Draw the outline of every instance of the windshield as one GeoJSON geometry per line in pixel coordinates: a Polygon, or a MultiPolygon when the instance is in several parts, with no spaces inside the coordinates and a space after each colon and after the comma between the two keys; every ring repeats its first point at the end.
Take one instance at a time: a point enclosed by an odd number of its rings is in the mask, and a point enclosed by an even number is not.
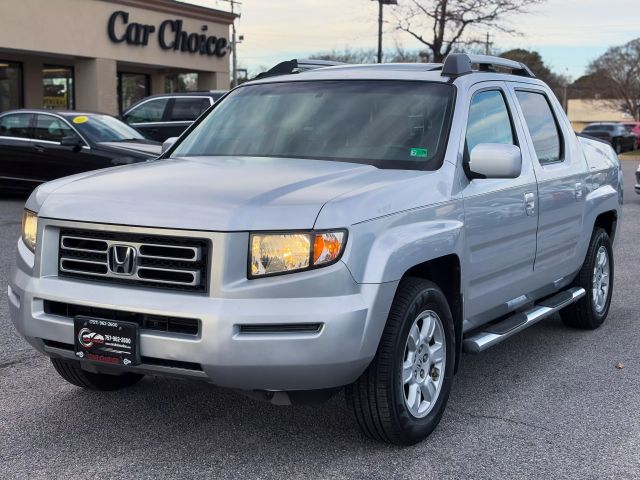
{"type": "Polygon", "coordinates": [[[219,103],[175,149],[173,156],[239,156],[284,157],[345,161],[370,164],[383,168],[414,169],[436,169],[441,166],[453,103],[454,88],[449,84],[403,81],[306,81],[252,85],[239,88],[219,103]]]}
{"type": "Polygon", "coordinates": [[[81,135],[94,142],[109,142],[129,140],[140,140],[145,138],[139,132],[116,118],[106,115],[100,115],[93,114],[89,115],[79,115],[69,118],[71,122],[81,135]]]}

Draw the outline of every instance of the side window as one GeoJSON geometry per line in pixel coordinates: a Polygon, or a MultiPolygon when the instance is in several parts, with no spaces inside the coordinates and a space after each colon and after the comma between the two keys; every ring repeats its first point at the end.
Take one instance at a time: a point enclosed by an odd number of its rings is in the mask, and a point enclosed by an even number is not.
{"type": "Polygon", "coordinates": [[[169,119],[172,121],[193,121],[204,111],[210,106],[210,102],[208,98],[197,98],[184,97],[180,98],[176,98],[174,101],[171,113],[169,119]]]}
{"type": "Polygon", "coordinates": [[[134,123],[157,122],[162,121],[165,108],[169,100],[168,98],[160,98],[145,102],[132,110],[125,116],[126,123],[134,123]]]}
{"type": "Polygon", "coordinates": [[[557,122],[549,104],[547,98],[544,94],[527,91],[516,91],[516,95],[521,106],[528,130],[532,139],[535,152],[541,165],[562,161],[562,144],[557,122]]]}
{"type": "Polygon", "coordinates": [[[5,115],[4,117],[0,118],[0,136],[22,138],[30,138],[29,125],[32,114],[22,113],[5,115]]]}
{"type": "Polygon", "coordinates": [[[59,118],[49,115],[38,114],[36,117],[36,124],[34,132],[34,138],[40,140],[60,142],[64,137],[77,137],[77,135],[71,127],[59,118]]]}
{"type": "Polygon", "coordinates": [[[466,136],[467,147],[469,154],[476,145],[483,143],[514,144],[514,137],[511,120],[503,94],[497,90],[478,92],[471,100],[466,136]]]}

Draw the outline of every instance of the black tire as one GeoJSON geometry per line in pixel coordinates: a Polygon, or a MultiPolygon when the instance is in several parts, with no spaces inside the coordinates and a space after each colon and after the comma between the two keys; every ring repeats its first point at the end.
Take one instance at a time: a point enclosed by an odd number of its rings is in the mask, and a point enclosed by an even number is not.
{"type": "Polygon", "coordinates": [[[401,445],[415,444],[428,436],[438,424],[446,407],[452,384],[456,350],[455,346],[454,323],[448,303],[442,291],[432,282],[416,278],[405,278],[399,285],[376,355],[368,368],[357,381],[346,389],[347,401],[353,411],[359,427],[366,436],[376,441],[401,445]],[[405,402],[403,381],[401,373],[407,339],[411,328],[418,315],[426,310],[430,310],[436,313],[440,319],[444,335],[445,353],[444,376],[439,393],[432,408],[426,416],[418,418],[411,413],[405,402]]]}
{"type": "Polygon", "coordinates": [[[606,319],[610,307],[614,283],[614,262],[611,241],[606,231],[601,228],[596,227],[593,232],[585,260],[574,282],[574,286],[585,288],[586,295],[576,302],[563,309],[560,313],[563,323],[569,327],[590,330],[600,327],[606,319]],[[603,307],[599,312],[594,303],[594,271],[598,253],[601,247],[607,251],[609,266],[609,279],[607,296],[603,307]]]}
{"type": "Polygon", "coordinates": [[[144,375],[132,373],[126,373],[119,375],[102,374],[87,372],[81,369],[79,362],[71,360],[56,358],[51,358],[51,361],[58,374],[68,382],[76,386],[90,390],[107,391],[112,391],[128,387],[136,383],[142,379],[144,375]]]}

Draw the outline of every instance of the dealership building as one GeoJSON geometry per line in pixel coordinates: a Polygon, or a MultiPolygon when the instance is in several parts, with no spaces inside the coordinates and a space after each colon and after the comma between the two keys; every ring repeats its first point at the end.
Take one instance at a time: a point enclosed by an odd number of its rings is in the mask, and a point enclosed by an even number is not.
{"type": "Polygon", "coordinates": [[[0,0],[0,111],[19,108],[75,109],[118,114],[136,101],[149,95],[184,90],[213,90],[229,88],[229,28],[235,17],[230,13],[172,0],[0,0]]]}

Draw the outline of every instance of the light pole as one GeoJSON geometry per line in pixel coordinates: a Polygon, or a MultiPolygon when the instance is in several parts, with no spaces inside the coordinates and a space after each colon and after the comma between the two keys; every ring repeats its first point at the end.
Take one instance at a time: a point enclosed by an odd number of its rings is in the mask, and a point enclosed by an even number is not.
{"type": "Polygon", "coordinates": [[[377,62],[382,64],[382,41],[383,19],[383,5],[398,5],[397,0],[373,0],[378,2],[379,4],[378,32],[378,47],[377,62]]]}
{"type": "MultiPolygon", "coordinates": [[[[232,87],[237,86],[237,45],[242,42],[243,38],[242,34],[238,42],[236,35],[235,18],[232,24],[232,38],[231,42],[232,60],[232,87]]],[[[241,1],[233,0],[221,0],[228,3],[229,3],[231,7],[231,13],[236,14],[234,7],[237,5],[242,5],[241,1]]],[[[238,12],[237,16],[239,19],[240,15],[238,12]]]]}

